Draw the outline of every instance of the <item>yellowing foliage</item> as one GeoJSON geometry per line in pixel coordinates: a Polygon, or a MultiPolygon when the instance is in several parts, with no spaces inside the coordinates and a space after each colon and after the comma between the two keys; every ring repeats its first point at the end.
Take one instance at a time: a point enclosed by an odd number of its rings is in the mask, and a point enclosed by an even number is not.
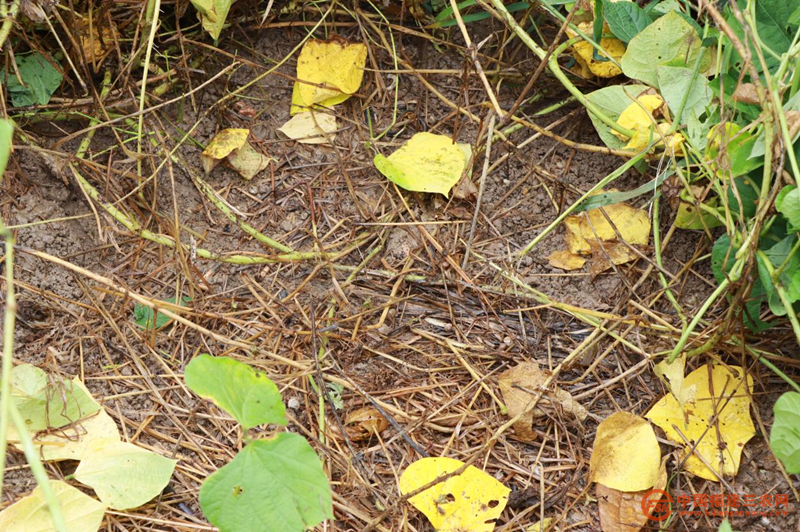
{"type": "MultiPolygon", "coordinates": [[[[409,502],[427,517],[437,532],[491,532],[494,528],[494,520],[500,516],[507,503],[510,490],[490,475],[470,465],[459,475],[453,476],[410,498],[409,502]]],[[[408,466],[399,479],[401,494],[409,493],[433,481],[437,478],[457,470],[465,464],[461,461],[444,457],[422,458],[408,466]]]]}
{"type": "MultiPolygon", "coordinates": [[[[588,69],[589,73],[602,78],[610,78],[619,75],[622,71],[618,64],[626,50],[625,43],[614,37],[603,37],[599,44],[603,51],[598,51],[598,56],[605,58],[611,58],[614,60],[600,61],[594,59],[594,47],[591,43],[581,40],[573,45],[573,55],[584,71],[588,69]]],[[[593,32],[592,23],[586,22],[578,25],[578,27],[584,34],[591,35],[593,32]]],[[[573,32],[569,32],[571,37],[577,34],[573,32]]],[[[603,31],[609,31],[606,26],[603,31]]]]}
{"type": "Polygon", "coordinates": [[[734,476],[738,470],[744,445],[756,432],[749,412],[752,389],[752,379],[749,375],[744,380],[742,367],[706,364],[691,373],[684,379],[681,390],[695,389],[694,394],[683,392],[683,406],[676,396],[671,393],[662,398],[645,416],[661,428],[671,441],[683,445],[687,454],[695,443],[695,451],[685,461],[685,468],[696,475],[709,480],[718,481],[718,476],[734,476]],[[701,455],[712,467],[713,472],[694,453],[701,455]]]}
{"type": "Polygon", "coordinates": [[[617,412],[608,417],[598,426],[590,463],[590,480],[622,492],[630,492],[646,490],[654,486],[659,478],[661,459],[661,452],[654,432],[647,420],[627,412],[617,412]]]}
{"type": "Polygon", "coordinates": [[[314,39],[308,40],[301,50],[297,63],[297,80],[293,87],[291,114],[307,111],[315,106],[330,107],[346,100],[359,89],[362,82],[367,53],[367,47],[362,43],[349,43],[338,36],[326,41],[314,39]]]}

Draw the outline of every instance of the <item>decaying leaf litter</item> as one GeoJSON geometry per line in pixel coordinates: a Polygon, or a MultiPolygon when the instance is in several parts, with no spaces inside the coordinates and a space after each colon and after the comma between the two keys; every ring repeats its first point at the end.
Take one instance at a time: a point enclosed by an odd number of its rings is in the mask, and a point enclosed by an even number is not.
{"type": "MultiPolygon", "coordinates": [[[[114,422],[122,440],[177,462],[165,492],[131,511],[104,514],[108,527],[154,526],[166,530],[208,526],[197,503],[200,482],[235,456],[245,434],[220,409],[188,392],[181,377],[187,363],[201,353],[230,356],[265,371],[277,383],[286,404],[289,430],[311,440],[331,481],[337,527],[362,530],[430,529],[424,516],[401,498],[409,472],[438,457],[447,465],[427,480],[465,463],[511,490],[497,512],[496,530],[522,530],[547,521],[552,529],[598,530],[604,517],[625,515],[611,501],[661,483],[662,461],[671,476],[671,493],[720,493],[724,484],[694,476],[681,435],[654,431],[657,450],[638,484],[624,486],[595,476],[600,422],[624,413],[645,427],[662,401],[675,413],[702,395],[703,371],[749,375],[739,393],[714,390],[733,411],[745,400],[754,404],[738,475],[725,478],[724,490],[792,492],[766,444],[773,403],[786,384],[729,342],[684,363],[680,385],[648,355],[673,346],[681,326],[655,274],[662,270],[688,317],[715,287],[707,256],[713,242],[699,233],[669,232],[671,210],[662,208],[663,267],[653,261],[652,208],[636,196],[622,210],[648,226],[637,241],[618,220],[614,205],[582,213],[536,245],[521,262],[514,254],[620,163],[611,155],[584,149],[602,145],[581,108],[570,106],[536,116],[567,96],[548,73],[543,74],[518,115],[539,129],[487,125],[493,97],[508,111],[539,62],[495,20],[468,24],[474,42],[486,41],[475,56],[492,83],[490,96],[456,27],[445,35],[400,12],[336,6],[275,6],[263,24],[257,6],[238,1],[216,43],[200,32],[192,7],[177,18],[172,5],[162,6],[161,29],[181,23],[179,44],[156,32],[141,137],[135,115],[142,69],[123,69],[124,41],[67,51],[72,62],[59,61],[65,81],[47,107],[30,112],[13,94],[43,105],[36,92],[12,91],[10,113],[30,141],[18,145],[3,183],[2,217],[12,225],[22,250],[18,255],[19,324],[15,357],[57,376],[79,377],[114,422]],[[314,47],[359,45],[345,65],[363,61],[359,83],[327,79],[298,83],[307,29],[316,27],[314,47]],[[592,263],[571,273],[551,261],[563,249],[592,263]],[[238,132],[224,155],[202,158],[224,131],[238,132]],[[81,91],[81,82],[107,88],[101,105],[81,91]],[[418,138],[426,150],[390,166],[418,138]],[[464,195],[450,190],[464,176],[475,184],[464,195]],[[437,188],[427,188],[428,162],[436,164],[437,188]],[[483,173],[486,138],[495,135],[491,159],[483,173]],[[26,252],[26,247],[56,256],[67,264],[26,252]],[[516,379],[503,378],[522,366],[533,368],[516,379]],[[230,157],[242,154],[247,162],[244,172],[230,157]],[[572,253],[570,235],[580,234],[579,249],[572,253]],[[468,238],[478,202],[475,239],[468,238]],[[86,132],[89,118],[105,125],[86,132]]],[[[759,337],[757,348],[772,354],[790,376],[796,369],[796,344],[781,326],[759,337]]],[[[21,454],[11,452],[3,504],[19,501],[36,487],[21,454]]],[[[125,4],[92,18],[109,39],[140,19],[140,9],[125,4]],[[118,29],[101,29],[110,16],[118,29]]],[[[78,486],[89,478],[75,460],[44,463],[50,478],[78,486]]],[[[601,193],[635,189],[656,175],[630,172],[601,193]]],[[[736,529],[790,530],[792,519],[767,523],[735,521],[736,529]]],[[[58,45],[44,29],[20,28],[45,50],[58,45]]],[[[621,119],[636,97],[619,109],[617,120],[651,140],[654,128],[621,119]]],[[[721,304],[706,317],[710,335],[726,313],[721,304]]],[[[66,19],[55,33],[82,36],[77,23],[66,19]]],[[[544,16],[538,24],[552,38],[561,25],[544,16]]],[[[88,520],[98,516],[97,505],[83,500],[88,520]]],[[[593,79],[578,82],[586,94],[598,87],[593,79]]],[[[273,426],[249,431],[263,437],[275,433],[273,426]]],[[[638,137],[614,136],[621,149],[638,137]]],[[[662,115],[645,105],[655,123],[667,123],[662,115]]],[[[440,504],[433,515],[451,512],[440,504]]]]}

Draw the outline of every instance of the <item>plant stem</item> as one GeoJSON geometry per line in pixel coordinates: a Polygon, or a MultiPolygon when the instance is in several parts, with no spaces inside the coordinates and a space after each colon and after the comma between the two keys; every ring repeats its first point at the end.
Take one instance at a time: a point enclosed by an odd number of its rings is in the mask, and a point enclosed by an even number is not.
{"type": "Polygon", "coordinates": [[[730,273],[719,285],[698,310],[689,325],[684,329],[678,342],[668,357],[668,363],[672,363],[678,357],[688,341],[689,337],[713,303],[723,294],[731,282],[737,281],[740,277],[744,263],[744,259],[739,259],[733,266],[730,273]]]}
{"type": "MultiPolygon", "coordinates": [[[[590,112],[612,129],[630,138],[634,137],[634,132],[621,126],[605,114],[596,106],[571,82],[558,65],[558,55],[581,38],[574,37],[561,45],[549,56],[548,65],[551,72],[572,95],[590,112]]],[[[530,36],[516,21],[506,8],[502,0],[491,0],[496,12],[500,14],[502,19],[531,51],[542,61],[546,59],[548,53],[536,44],[530,36]]]]}
{"type": "Polygon", "coordinates": [[[10,378],[13,365],[13,351],[16,309],[16,300],[13,281],[14,243],[11,232],[6,229],[0,218],[0,235],[4,237],[5,252],[6,303],[4,312],[3,329],[2,375],[0,379],[0,490],[3,485],[7,447],[7,432],[9,417],[14,424],[23,447],[24,452],[34,478],[44,494],[55,529],[59,532],[66,532],[66,526],[61,509],[40,460],[24,422],[10,396],[10,378]]]}
{"type": "Polygon", "coordinates": [[[660,198],[657,194],[653,203],[653,239],[654,251],[656,263],[659,267],[658,276],[664,290],[667,298],[675,310],[684,328],[687,326],[687,319],[670,288],[669,283],[662,272],[663,268],[659,222],[660,198]]]}
{"type": "Polygon", "coordinates": [[[567,208],[546,228],[529,243],[524,249],[519,252],[522,257],[531,251],[541,240],[551,232],[585,200],[605,186],[618,178],[644,158],[647,152],[642,152],[628,161],[624,164],[592,186],[588,191],[575,202],[567,208]]]}
{"type": "MultiPolygon", "coordinates": [[[[778,281],[774,281],[774,287],[785,309],[793,330],[798,341],[800,344],[800,322],[791,302],[788,297],[785,290],[778,281]]],[[[767,270],[771,278],[774,278],[775,271],[771,262],[771,261],[762,250],[758,250],[757,255],[767,270]]]]}

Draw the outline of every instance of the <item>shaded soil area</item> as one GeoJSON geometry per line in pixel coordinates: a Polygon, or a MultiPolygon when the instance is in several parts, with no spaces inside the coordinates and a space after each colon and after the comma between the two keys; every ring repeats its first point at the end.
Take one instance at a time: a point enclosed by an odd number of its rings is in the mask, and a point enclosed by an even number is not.
{"type": "MultiPolygon", "coordinates": [[[[652,371],[652,355],[673,348],[681,323],[651,266],[653,254],[593,277],[587,269],[567,273],[548,264],[550,253],[566,247],[563,227],[558,227],[521,260],[517,253],[588,189],[622,163],[620,157],[573,148],[523,127],[495,140],[470,255],[464,260],[477,201],[474,191],[463,198],[411,193],[398,189],[377,172],[372,162],[375,153],[389,154],[418,130],[440,133],[472,145],[474,190],[481,180],[489,109],[482,83],[464,57],[465,47],[458,31],[426,39],[413,21],[332,16],[319,32],[371,43],[368,67],[360,93],[334,109],[342,126],[332,147],[289,142],[277,130],[288,118],[296,55],[291,55],[318,18],[310,12],[274,20],[261,29],[236,25],[216,44],[189,41],[173,87],[159,101],[176,100],[146,113],[142,157],[137,159],[135,125],[118,122],[98,129],[82,163],[73,158],[89,122],[75,117],[47,122],[20,121],[20,126],[43,150],[20,144],[3,182],[0,211],[14,231],[19,248],[16,276],[19,300],[15,358],[65,376],[79,376],[119,426],[125,439],[180,461],[164,495],[139,509],[106,515],[106,530],[211,530],[196,501],[200,482],[242,448],[242,430],[218,409],[191,393],[182,382],[183,367],[200,352],[234,357],[268,373],[282,391],[292,432],[308,437],[323,460],[333,488],[335,519],[325,530],[433,530],[424,517],[399,498],[397,478],[408,464],[426,455],[469,459],[512,489],[512,502],[499,521],[497,530],[523,530],[543,517],[553,517],[557,530],[599,530],[597,503],[587,472],[597,423],[618,410],[642,415],[667,392],[652,371]],[[548,403],[532,428],[537,438],[524,440],[501,428],[506,421],[496,375],[524,360],[551,370],[579,350],[561,370],[555,385],[570,392],[590,413],[584,422],[548,403]],[[255,147],[275,159],[269,169],[248,182],[222,165],[204,177],[199,154],[218,130],[232,127],[250,128],[255,147]],[[178,296],[191,297],[181,314],[199,327],[174,324],[154,333],[135,326],[130,291],[159,301],[178,296]],[[357,409],[377,406],[393,423],[379,435],[364,438],[339,426],[357,409]],[[326,260],[291,260],[241,230],[240,221],[296,251],[328,253],[326,260]],[[102,205],[112,204],[162,241],[157,243],[111,217],[102,205]],[[236,218],[230,220],[200,191],[192,175],[205,179],[236,218]],[[70,165],[101,194],[90,200],[70,165]],[[70,263],[70,268],[28,253],[40,250],[70,263]],[[602,329],[576,319],[580,312],[597,319],[602,329]],[[221,99],[247,84],[237,96],[218,106],[221,99]],[[393,42],[400,62],[395,64],[387,42],[393,42]],[[183,242],[181,250],[163,242],[183,242]]],[[[757,435],[747,444],[739,474],[724,487],[681,471],[681,450],[658,434],[671,477],[671,493],[791,494],[800,484],[782,473],[766,442],[774,403],[787,384],[753,359],[723,349],[689,362],[690,370],[714,359],[742,366],[753,376],[757,435]]],[[[711,240],[703,232],[676,231],[665,246],[663,266],[679,304],[690,315],[715,288],[709,265],[711,240]]],[[[566,98],[545,74],[519,115],[574,142],[602,146],[584,110],[573,104],[539,117],[534,113],[566,98]]],[[[469,28],[495,39],[482,50],[503,108],[510,109],[536,64],[516,41],[503,56],[496,48],[505,28],[484,20],[469,28]]],[[[789,330],[779,325],[753,342],[787,361],[788,373],[797,376],[797,348],[789,330]]],[[[14,502],[35,486],[22,454],[12,450],[2,504],[14,502]]],[[[736,530],[783,531],[800,529],[795,500],[786,516],[733,519],[736,530]]],[[[717,530],[718,518],[672,520],[670,530],[717,530]]],[[[613,184],[622,191],[637,187],[655,177],[655,164],[644,175],[632,170],[613,184]]],[[[126,95],[106,103],[116,113],[133,113],[135,103],[126,95]]],[[[71,474],[74,462],[45,464],[52,479],[71,474]]],[[[674,214],[662,205],[660,234],[668,234],[674,214]]],[[[723,318],[726,306],[723,300],[708,311],[708,324],[723,318]]],[[[632,203],[652,210],[647,194],[632,203]]]]}

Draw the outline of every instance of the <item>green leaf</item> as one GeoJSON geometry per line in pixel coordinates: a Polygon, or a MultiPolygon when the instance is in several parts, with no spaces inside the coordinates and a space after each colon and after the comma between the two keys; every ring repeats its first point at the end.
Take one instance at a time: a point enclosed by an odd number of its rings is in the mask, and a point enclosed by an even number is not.
{"type": "MultiPolygon", "coordinates": [[[[702,230],[706,228],[714,228],[724,225],[716,217],[711,214],[704,211],[698,212],[697,207],[692,203],[681,201],[676,214],[675,224],[678,228],[690,230],[702,230]]],[[[718,199],[715,197],[706,201],[705,204],[713,208],[717,208],[718,199]]]]}
{"type": "MultiPolygon", "coordinates": [[[[645,85],[637,84],[635,85],[615,85],[603,88],[586,95],[587,99],[596,106],[607,116],[616,122],[621,114],[643,92],[650,88],[645,85]]],[[[621,140],[613,134],[611,128],[590,112],[589,116],[601,140],[610,148],[621,149],[627,145],[628,141],[621,140]]]]}
{"type": "MultiPolygon", "coordinates": [[[[797,240],[796,235],[789,235],[763,252],[774,271],[786,264],[777,281],[785,291],[790,304],[800,300],[800,276],[797,271],[800,267],[800,255],[794,253],[789,259],[789,255],[797,240]]],[[[775,288],[775,284],[769,271],[761,256],[757,256],[757,263],[760,280],[764,286],[770,309],[776,316],[784,316],[790,309],[786,309],[775,288]]]]}
{"type": "Polygon", "coordinates": [[[757,208],[757,202],[760,198],[759,193],[752,180],[749,176],[740,176],[730,181],[731,185],[727,187],[727,200],[729,208],[734,215],[738,216],[741,209],[742,217],[747,218],[754,216],[757,208]]]}
{"type": "Polygon", "coordinates": [[[789,25],[796,25],[800,24],[800,2],[795,10],[790,16],[788,21],[789,25]]]}
{"type": "Polygon", "coordinates": [[[204,29],[217,41],[223,28],[229,11],[234,0],[190,0],[198,12],[198,17],[201,22],[204,29]]]}
{"type": "Polygon", "coordinates": [[[644,9],[649,10],[657,16],[661,16],[666,14],[671,11],[681,11],[682,5],[679,0],[663,0],[659,2],[656,1],[651,3],[644,9]]]}
{"type": "Polygon", "coordinates": [[[199,503],[207,519],[222,532],[262,532],[266,531],[301,532],[333,516],[330,488],[319,458],[305,439],[298,435],[289,433],[281,433],[272,439],[255,441],[247,445],[231,462],[208,477],[201,487],[199,494],[199,503]]]}
{"type": "Polygon", "coordinates": [[[776,402],[773,408],[774,414],[774,420],[770,435],[770,445],[774,454],[783,464],[789,474],[800,474],[800,393],[794,392],[785,392],[776,402]]]}
{"type": "MultiPolygon", "coordinates": [[[[136,303],[134,306],[134,317],[136,325],[141,329],[146,330],[153,328],[153,320],[154,310],[147,306],[136,303]]],[[[172,322],[172,318],[160,313],[157,313],[155,324],[155,329],[160,329],[172,322]]],[[[182,296],[182,304],[184,305],[190,302],[191,298],[187,296],[182,296]]],[[[162,301],[169,303],[175,304],[176,299],[175,296],[162,301]]]]}
{"type": "Polygon", "coordinates": [[[717,239],[712,248],[712,252],[711,263],[714,276],[718,284],[723,282],[733,266],[735,262],[735,256],[738,251],[738,246],[732,245],[730,237],[724,234],[717,239]]]}
{"type": "Polygon", "coordinates": [[[706,156],[709,161],[714,161],[712,166],[716,169],[722,178],[726,180],[747,174],[751,171],[763,166],[763,157],[755,157],[751,156],[757,137],[748,131],[743,131],[738,124],[731,122],[724,122],[714,127],[711,132],[711,137],[706,147],[706,156]]]}
{"type": "Polygon", "coordinates": [[[785,186],[779,193],[775,201],[775,207],[786,219],[789,225],[789,230],[793,232],[800,231],[800,190],[794,186],[785,186]]]}
{"type": "Polygon", "coordinates": [[[694,27],[675,11],[671,11],[647,27],[631,40],[620,62],[624,74],[631,78],[640,80],[652,86],[658,86],[657,67],[661,65],[684,66],[693,67],[697,58],[701,57],[700,70],[701,76],[712,64],[712,58],[708,50],[703,48],[700,37],[694,27]]]}
{"type": "Polygon", "coordinates": [[[193,359],[185,369],[185,384],[201,397],[212,401],[232,416],[247,430],[260,425],[270,423],[286,426],[285,411],[277,386],[262,373],[245,364],[226,357],[215,357],[204,354],[193,359]]]}
{"type": "Polygon", "coordinates": [[[122,510],[139,507],[156,497],[168,484],[177,461],[165,457],[132,444],[111,439],[101,439],[92,441],[73,476],[80,482],[93,488],[99,499],[113,509],[122,510]]]}
{"type": "Polygon", "coordinates": [[[756,22],[759,38],[776,53],[781,54],[789,50],[791,43],[791,36],[787,34],[786,30],[793,12],[800,7],[800,0],[758,0],[755,4],[756,22]]]}
{"type": "MultiPolygon", "coordinates": [[[[96,532],[102,523],[106,508],[103,504],[62,481],[51,480],[50,485],[59,504],[68,532],[96,532]]],[[[0,529],[4,532],[47,532],[55,530],[55,525],[52,519],[42,488],[37,486],[31,494],[19,500],[0,513],[0,529]]]]}
{"type": "Polygon", "coordinates": [[[45,105],[49,103],[51,97],[61,84],[63,77],[62,73],[47,58],[37,51],[27,55],[16,55],[17,69],[24,85],[20,83],[13,71],[4,69],[0,75],[7,85],[7,89],[11,97],[12,104],[17,107],[36,105],[45,105]]]}
{"type": "Polygon", "coordinates": [[[699,117],[706,111],[706,107],[710,105],[713,95],[708,85],[708,80],[698,73],[692,81],[692,68],[663,65],[656,68],[659,91],[667,103],[673,117],[677,115],[684,98],[688,94],[685,105],[683,109],[681,122],[686,124],[686,118],[693,112],[699,117]]]}
{"type": "Polygon", "coordinates": [[[720,526],[718,530],[718,532],[735,532],[732,528],[731,524],[730,523],[727,519],[724,519],[720,526]]]}
{"type": "Polygon", "coordinates": [[[622,2],[608,2],[604,4],[604,13],[605,19],[611,31],[617,38],[626,43],[630,42],[634,37],[652,23],[652,20],[646,12],[636,4],[632,2],[620,1],[622,2]]]}
{"type": "Polygon", "coordinates": [[[29,364],[21,364],[11,370],[11,398],[18,409],[29,431],[33,432],[63,427],[98,411],[101,406],[78,384],[79,380],[67,381],[56,376],[49,376],[42,370],[29,364]]]}

